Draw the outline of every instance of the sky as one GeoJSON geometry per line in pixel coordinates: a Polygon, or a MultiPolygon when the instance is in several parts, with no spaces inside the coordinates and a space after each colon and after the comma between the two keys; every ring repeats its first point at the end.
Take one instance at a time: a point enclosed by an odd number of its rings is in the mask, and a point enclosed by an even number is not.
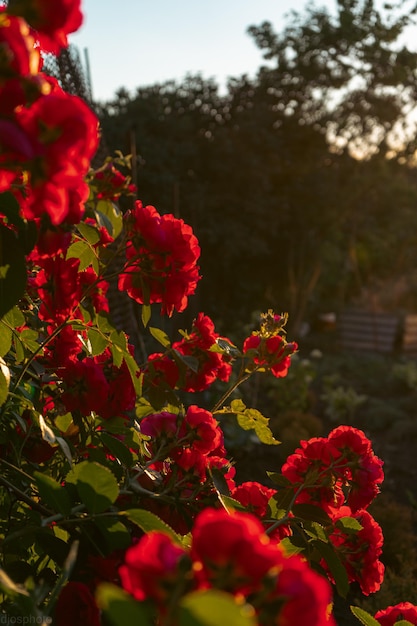
{"type": "MultiPolygon", "coordinates": [[[[259,25],[266,20],[271,22],[279,32],[285,24],[284,16],[292,9],[302,12],[307,0],[175,0],[82,0],[84,24],[76,34],[70,36],[70,42],[77,47],[84,65],[87,51],[93,94],[95,101],[109,100],[121,86],[134,93],[137,86],[150,85],[172,79],[182,80],[187,73],[195,74],[199,72],[206,78],[214,77],[220,86],[224,86],[228,76],[237,76],[246,73],[254,77],[258,68],[265,62],[260,51],[246,31],[249,25],[259,25]]],[[[334,6],[334,0],[324,0],[314,3],[320,6],[334,6]]]]}

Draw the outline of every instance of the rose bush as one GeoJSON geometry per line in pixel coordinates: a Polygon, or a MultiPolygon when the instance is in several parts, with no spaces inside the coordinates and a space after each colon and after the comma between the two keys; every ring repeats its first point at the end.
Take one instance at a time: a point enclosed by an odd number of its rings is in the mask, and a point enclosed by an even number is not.
{"type": "MultiPolygon", "coordinates": [[[[42,73],[42,51],[60,50],[83,20],[78,1],[12,0],[0,12],[0,483],[0,562],[1,614],[11,623],[31,619],[44,624],[96,626],[100,624],[206,626],[223,623],[233,626],[308,624],[312,626],[333,626],[332,599],[336,593],[346,598],[351,583],[359,583],[364,595],[378,591],[383,579],[382,531],[367,509],[383,481],[382,463],[363,432],[348,426],[336,427],[328,436],[302,442],[281,468],[270,468],[273,487],[250,481],[237,485],[235,469],[225,445],[221,420],[233,417],[237,426],[267,444],[278,446],[263,415],[232,395],[241,383],[257,372],[285,378],[298,345],[285,339],[286,314],[263,313],[259,327],[243,340],[240,348],[218,333],[212,320],[202,312],[175,341],[153,324],[155,316],[184,311],[198,284],[200,247],[192,229],[181,220],[137,201],[123,214],[116,201],[135,192],[128,177],[116,167],[125,161],[120,157],[93,171],[89,165],[98,145],[98,122],[93,112],[77,97],[66,94],[57,82],[42,73]],[[131,343],[129,336],[114,325],[107,294],[111,282],[141,306],[143,331],[154,341],[148,355],[131,343]],[[205,391],[212,400],[214,382],[222,395],[209,406],[200,406],[189,394],[205,391]]],[[[371,616],[356,606],[351,609],[363,624],[415,624],[416,607],[406,602],[371,616]]]]}

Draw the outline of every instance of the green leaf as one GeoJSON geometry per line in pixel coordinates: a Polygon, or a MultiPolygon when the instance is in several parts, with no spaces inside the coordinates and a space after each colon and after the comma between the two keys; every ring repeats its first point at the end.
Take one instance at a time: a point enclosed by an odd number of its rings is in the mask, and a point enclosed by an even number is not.
{"type": "Polygon", "coordinates": [[[82,222],[76,225],[78,230],[89,244],[93,245],[98,243],[100,240],[100,235],[96,228],[91,225],[82,222]]]}
{"type": "Polygon", "coordinates": [[[120,512],[120,515],[124,515],[133,523],[142,529],[146,533],[152,531],[159,531],[167,533],[176,543],[182,544],[181,537],[167,524],[157,516],[149,511],[142,509],[130,509],[120,512]]]}
{"type": "Polygon", "coordinates": [[[347,572],[334,548],[330,544],[315,540],[314,545],[322,556],[326,562],[335,581],[336,587],[339,595],[345,598],[349,590],[349,582],[347,572]]]}
{"type": "Polygon", "coordinates": [[[239,426],[244,430],[254,430],[261,443],[272,445],[280,445],[279,441],[275,439],[269,427],[269,419],[264,416],[256,409],[247,408],[241,400],[233,400],[229,408],[226,408],[216,412],[222,414],[230,414],[235,415],[239,426]]]}
{"type": "Polygon", "coordinates": [[[11,347],[12,343],[12,331],[9,327],[4,324],[3,319],[0,322],[0,357],[5,356],[9,351],[11,347]]]}
{"type": "Polygon", "coordinates": [[[141,308],[141,317],[143,325],[146,328],[151,318],[152,310],[150,305],[148,304],[143,304],[141,308]]]}
{"type": "Polygon", "coordinates": [[[124,356],[123,353],[122,349],[118,346],[114,344],[111,344],[110,347],[111,352],[114,366],[119,368],[122,364],[124,356]]]}
{"type": "Polygon", "coordinates": [[[115,550],[126,550],[131,544],[131,536],[125,525],[118,520],[107,517],[98,518],[98,516],[95,520],[95,524],[99,530],[106,544],[108,552],[112,552],[115,550]]]}
{"type": "Polygon", "coordinates": [[[98,327],[102,332],[103,333],[110,333],[114,331],[115,330],[114,326],[110,320],[108,314],[104,312],[100,312],[97,316],[96,321],[98,327]]]}
{"type": "Polygon", "coordinates": [[[228,502],[224,500],[224,496],[230,496],[230,491],[224,476],[219,470],[215,468],[211,468],[209,471],[216,493],[220,503],[227,512],[230,512],[229,506],[228,502]]]}
{"type": "Polygon", "coordinates": [[[363,528],[359,521],[352,517],[346,516],[348,517],[344,517],[337,519],[336,526],[342,529],[345,533],[355,534],[359,532],[363,528]]]}
{"type": "Polygon", "coordinates": [[[111,342],[116,346],[123,352],[128,353],[127,341],[127,337],[125,333],[122,331],[120,331],[115,330],[111,333],[110,338],[111,342]]]}
{"type": "Polygon", "coordinates": [[[367,612],[359,607],[351,606],[350,608],[353,614],[364,626],[380,626],[380,623],[372,616],[367,612]]]}
{"type": "Polygon", "coordinates": [[[91,265],[95,266],[94,265],[95,261],[97,265],[97,259],[95,254],[93,250],[89,244],[83,241],[76,241],[69,247],[67,252],[66,259],[75,258],[80,260],[79,268],[79,272],[84,270],[91,265]]]}
{"type": "Polygon", "coordinates": [[[303,529],[307,536],[324,542],[328,542],[328,537],[323,527],[320,523],[314,521],[309,524],[304,523],[303,529]]]}
{"type": "Polygon", "coordinates": [[[126,466],[131,467],[133,463],[133,457],[130,451],[120,440],[105,432],[101,430],[100,434],[100,438],[105,446],[109,449],[110,452],[126,466]]]}
{"type": "Polygon", "coordinates": [[[106,467],[96,462],[84,461],[74,467],[67,475],[66,481],[75,484],[80,498],[90,513],[100,513],[108,509],[115,501],[119,494],[119,489],[117,481],[112,472],[106,467]]]}
{"type": "Polygon", "coordinates": [[[99,224],[100,222],[100,216],[105,216],[104,224],[111,236],[115,239],[118,237],[122,230],[123,226],[123,217],[121,212],[119,208],[109,200],[100,200],[96,206],[96,211],[99,215],[99,224]],[[108,226],[110,223],[110,231],[108,226]]]}
{"type": "Polygon", "coordinates": [[[257,622],[255,618],[253,609],[251,606],[239,603],[232,595],[222,591],[212,589],[212,590],[197,591],[187,594],[180,600],[179,607],[179,626],[218,626],[222,624],[229,626],[256,626],[257,622]]]}
{"type": "Polygon", "coordinates": [[[323,509],[317,506],[310,504],[296,504],[292,507],[292,511],[294,515],[303,519],[304,520],[309,520],[318,522],[326,525],[331,524],[331,519],[323,509]]]}
{"type": "Polygon", "coordinates": [[[123,357],[126,364],[129,370],[134,388],[138,396],[142,396],[142,387],[143,375],[140,375],[140,368],[133,356],[127,352],[123,357]]]}
{"type": "Polygon", "coordinates": [[[21,310],[16,306],[9,310],[3,318],[4,323],[8,325],[12,328],[16,328],[25,325],[25,317],[21,310]]]}
{"type": "Polygon", "coordinates": [[[165,332],[158,328],[153,327],[149,327],[149,331],[154,338],[164,347],[166,348],[170,347],[171,343],[169,338],[167,334],[165,332]]]}
{"type": "Polygon", "coordinates": [[[7,398],[9,390],[10,377],[7,374],[8,369],[6,364],[2,365],[1,361],[4,361],[0,356],[0,408],[4,404],[7,398]]]}
{"type": "Polygon", "coordinates": [[[287,556],[291,556],[297,554],[299,554],[303,552],[303,548],[300,546],[296,545],[290,537],[286,537],[280,541],[280,546],[284,551],[287,556]]]}
{"type": "Polygon", "coordinates": [[[24,361],[25,357],[25,352],[24,347],[20,340],[18,336],[14,335],[13,336],[13,344],[16,355],[15,357],[16,359],[16,363],[18,364],[24,361]]]}
{"type": "Polygon", "coordinates": [[[71,511],[72,505],[68,492],[56,481],[51,477],[45,474],[35,471],[34,476],[39,493],[41,497],[50,508],[64,515],[68,515],[71,511]]]}
{"type": "Polygon", "coordinates": [[[189,369],[195,373],[198,373],[200,365],[197,358],[189,355],[184,355],[177,350],[173,350],[174,357],[181,363],[185,365],[189,369]]]}
{"type": "Polygon", "coordinates": [[[68,551],[68,536],[66,541],[56,536],[54,531],[52,531],[48,528],[41,528],[36,534],[36,543],[39,544],[49,557],[58,563],[63,563],[67,557],[68,551]]]}
{"type": "Polygon", "coordinates": [[[154,620],[148,605],[135,601],[133,597],[119,587],[108,583],[104,583],[98,586],[96,593],[96,601],[98,606],[103,612],[108,622],[113,626],[153,626],[154,620]]]}
{"type": "Polygon", "coordinates": [[[288,487],[292,484],[287,477],[286,477],[281,474],[267,471],[267,476],[276,484],[282,487],[288,487]]]}
{"type": "Polygon", "coordinates": [[[18,301],[23,295],[25,291],[27,279],[26,263],[25,254],[15,233],[0,223],[0,318],[4,316],[18,301]]]}
{"type": "Polygon", "coordinates": [[[87,332],[90,343],[92,356],[96,356],[102,354],[107,347],[109,343],[106,337],[96,328],[92,327],[87,332]]]}
{"type": "Polygon", "coordinates": [[[36,351],[39,347],[39,335],[36,330],[28,329],[23,329],[19,334],[19,339],[22,344],[25,348],[31,352],[36,351]]]}
{"type": "Polygon", "coordinates": [[[222,494],[222,502],[224,507],[228,512],[232,512],[236,510],[239,511],[243,511],[243,512],[247,510],[245,506],[244,506],[239,502],[231,497],[227,495],[222,494]]]}

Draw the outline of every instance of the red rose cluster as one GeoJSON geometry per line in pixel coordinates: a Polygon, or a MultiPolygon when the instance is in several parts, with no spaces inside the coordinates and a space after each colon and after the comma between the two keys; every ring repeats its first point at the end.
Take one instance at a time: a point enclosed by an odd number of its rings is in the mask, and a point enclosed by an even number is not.
{"type": "Polygon", "coordinates": [[[382,468],[383,462],[373,453],[370,442],[362,431],[349,426],[339,426],[332,431],[327,438],[315,438],[301,442],[301,446],[289,457],[280,471],[294,487],[295,503],[309,503],[320,507],[328,514],[334,529],[330,534],[330,538],[347,570],[350,581],[357,581],[366,595],[378,590],[383,580],[384,566],[379,560],[382,550],[383,539],[380,527],[366,509],[378,493],[384,476],[382,468]],[[356,534],[347,533],[337,521],[344,517],[355,517],[363,528],[356,534]]]}
{"type": "Polygon", "coordinates": [[[252,333],[249,337],[245,339],[243,346],[243,352],[248,359],[247,368],[248,371],[269,371],[276,377],[286,377],[290,364],[290,356],[297,351],[298,345],[294,342],[287,342],[284,336],[281,334],[287,321],[287,316],[274,314],[271,310],[267,313],[262,315],[262,320],[260,330],[252,333]]]}
{"type": "Polygon", "coordinates": [[[258,625],[281,624],[308,624],[312,626],[335,626],[334,618],[330,615],[331,585],[321,576],[315,572],[299,556],[287,556],[278,544],[269,540],[264,533],[261,523],[250,514],[207,508],[197,516],[191,535],[191,547],[187,549],[174,543],[168,535],[157,531],[148,533],[126,552],[125,561],[119,571],[123,588],[140,601],[149,600],[161,617],[171,610],[169,623],[176,623],[172,599],[194,590],[216,589],[231,594],[242,606],[247,603],[256,616],[258,625]]]}
{"type": "Polygon", "coordinates": [[[133,195],[136,191],[136,186],[130,183],[130,178],[123,175],[113,164],[109,162],[94,172],[91,181],[91,185],[95,187],[97,191],[96,196],[98,199],[109,200],[114,202],[118,200],[121,195],[133,195]]]}
{"type": "Polygon", "coordinates": [[[98,145],[98,119],[82,100],[63,91],[56,80],[41,72],[42,63],[40,49],[55,50],[67,45],[66,35],[80,27],[82,17],[78,2],[63,0],[40,2],[33,0],[11,0],[6,8],[0,6],[0,48],[5,52],[0,56],[0,191],[12,191],[18,199],[23,217],[30,220],[47,214],[53,225],[78,222],[84,210],[83,203],[88,197],[88,188],[84,179],[98,145]]]}
{"type": "Polygon", "coordinates": [[[154,353],[148,357],[147,373],[150,380],[153,384],[159,384],[163,378],[172,389],[179,388],[188,392],[197,392],[205,390],[217,379],[228,383],[232,370],[230,359],[227,355],[212,350],[220,336],[215,330],[214,324],[210,318],[200,312],[193,323],[191,333],[184,333],[183,339],[173,344],[169,355],[160,353],[154,353]],[[181,367],[183,356],[192,358],[193,367],[181,367]]]}
{"type": "MultiPolygon", "coordinates": [[[[178,502],[182,499],[190,505],[185,507],[187,519],[192,523],[196,513],[202,509],[206,499],[215,494],[212,484],[208,480],[210,472],[214,470],[220,473],[231,491],[235,486],[233,479],[235,472],[227,458],[223,443],[223,433],[218,423],[210,412],[195,405],[190,405],[184,415],[179,415],[165,411],[160,413],[148,415],[140,421],[140,432],[151,438],[146,444],[150,456],[153,461],[149,467],[159,479],[156,486],[166,494],[174,486],[179,497],[178,502]]],[[[178,528],[177,521],[162,508],[154,506],[155,502],[150,507],[168,522],[178,528]]],[[[190,525],[184,522],[180,524],[181,531],[188,532],[190,525]]],[[[139,482],[144,480],[139,476],[139,482]]]]}
{"type": "Polygon", "coordinates": [[[160,215],[152,205],[144,207],[141,202],[137,201],[134,209],[125,214],[125,224],[128,241],[126,248],[127,262],[119,277],[118,286],[121,291],[126,291],[131,298],[142,304],[162,303],[162,313],[172,315],[174,310],[181,312],[187,307],[188,296],[194,293],[200,277],[197,262],[201,252],[198,242],[190,226],[170,214],[160,215]]]}

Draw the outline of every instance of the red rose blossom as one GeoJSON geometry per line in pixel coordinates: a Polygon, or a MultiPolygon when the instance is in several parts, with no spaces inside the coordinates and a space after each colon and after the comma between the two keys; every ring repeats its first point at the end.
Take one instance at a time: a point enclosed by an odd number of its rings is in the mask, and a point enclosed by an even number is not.
{"type": "Polygon", "coordinates": [[[186,335],[182,340],[173,344],[172,348],[182,355],[192,357],[196,363],[196,368],[187,368],[185,372],[185,379],[177,384],[187,392],[195,392],[205,390],[217,379],[226,382],[229,380],[232,370],[229,357],[217,352],[209,350],[216,344],[216,340],[221,336],[215,330],[214,324],[210,318],[202,313],[199,313],[193,323],[191,333],[186,335]]]}
{"type": "Polygon", "coordinates": [[[406,620],[412,624],[417,626],[417,607],[409,602],[402,602],[394,606],[390,606],[383,610],[377,612],[374,617],[382,626],[395,626],[396,622],[402,620],[406,620]]]}
{"type": "Polygon", "coordinates": [[[78,30],[82,24],[83,18],[80,7],[80,0],[9,0],[8,11],[13,14],[22,16],[37,33],[42,49],[48,52],[58,53],[62,48],[66,48],[68,45],[67,35],[78,30]]]}
{"type": "Polygon", "coordinates": [[[255,481],[247,481],[236,487],[230,495],[248,509],[248,511],[260,518],[262,518],[267,514],[268,504],[269,500],[278,492],[275,489],[269,488],[255,481]]]}
{"type": "MultiPolygon", "coordinates": [[[[384,576],[384,565],[379,559],[382,553],[383,537],[381,527],[365,509],[353,513],[348,506],[342,506],[332,517],[334,528],[329,538],[345,568],[350,582],[358,582],[364,595],[377,592],[382,584],[384,576]],[[361,523],[362,529],[355,533],[345,532],[341,526],[337,525],[337,521],[344,517],[352,517],[361,523]]],[[[327,568],[326,564],[322,562],[323,567],[327,568]]]]}
{"type": "Polygon", "coordinates": [[[29,195],[23,208],[24,216],[30,220],[47,212],[53,225],[60,224],[75,213],[75,221],[79,221],[81,214],[80,202],[86,199],[87,186],[82,182],[90,166],[90,161],[98,147],[98,121],[95,115],[81,99],[66,93],[56,84],[49,94],[40,96],[30,107],[19,107],[16,112],[16,122],[24,133],[33,150],[33,157],[24,165],[29,174],[29,195]]]}
{"type": "Polygon", "coordinates": [[[174,310],[181,312],[186,308],[189,295],[194,293],[200,277],[197,262],[200,255],[200,248],[190,226],[171,215],[160,215],[152,205],[144,207],[141,202],[137,201],[134,209],[126,214],[125,219],[127,234],[130,240],[126,248],[127,264],[120,274],[118,286],[121,291],[126,291],[131,298],[142,304],[162,303],[161,312],[171,316],[174,310]]]}
{"type": "Polygon", "coordinates": [[[294,342],[288,343],[281,335],[275,334],[264,337],[258,333],[254,333],[245,339],[243,346],[243,352],[252,358],[254,365],[262,370],[269,370],[276,377],[286,377],[291,361],[289,356],[297,351],[298,345],[294,342]]]}
{"type": "Polygon", "coordinates": [[[54,623],[57,626],[92,626],[101,626],[99,610],[92,594],[88,587],[84,583],[71,581],[65,585],[61,591],[56,604],[54,623]]]}
{"type": "Polygon", "coordinates": [[[277,554],[275,548],[275,544],[271,544],[264,534],[262,525],[259,520],[250,514],[234,512],[230,514],[223,510],[206,508],[196,518],[192,533],[192,542],[191,555],[196,564],[195,569],[200,588],[217,587],[232,593],[249,593],[260,587],[263,579],[277,564],[277,554]]]}
{"type": "Polygon", "coordinates": [[[137,544],[127,550],[124,564],[120,568],[119,573],[123,588],[140,601],[150,598],[162,604],[169,598],[170,588],[174,588],[179,577],[179,565],[187,552],[181,547],[174,544],[169,536],[162,532],[153,531],[142,537],[137,544]]]}
{"type": "Polygon", "coordinates": [[[76,361],[68,362],[62,373],[64,391],[61,396],[61,400],[65,406],[66,410],[71,412],[77,410],[83,415],[87,416],[93,411],[100,414],[103,407],[103,411],[106,405],[109,386],[102,369],[93,359],[88,357],[80,361],[76,361]]]}

